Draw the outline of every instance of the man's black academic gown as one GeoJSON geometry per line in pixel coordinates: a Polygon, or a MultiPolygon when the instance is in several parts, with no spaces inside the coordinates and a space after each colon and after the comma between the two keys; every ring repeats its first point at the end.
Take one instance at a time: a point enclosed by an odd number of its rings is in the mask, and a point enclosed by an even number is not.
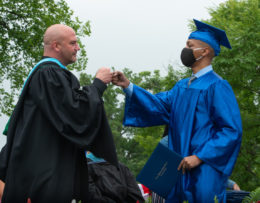
{"type": "Polygon", "coordinates": [[[81,200],[86,203],[88,190],[87,185],[87,166],[84,154],[84,150],[88,150],[105,159],[111,163],[117,165],[117,158],[115,148],[111,131],[107,121],[101,96],[106,88],[106,86],[100,79],[95,79],[92,85],[86,86],[81,90],[78,80],[70,71],[63,69],[53,62],[45,62],[38,67],[28,79],[13,113],[10,121],[7,138],[7,143],[0,153],[0,179],[6,182],[2,203],[13,203],[26,202],[29,197],[32,203],[64,203],[71,202],[72,199],[81,200]]]}

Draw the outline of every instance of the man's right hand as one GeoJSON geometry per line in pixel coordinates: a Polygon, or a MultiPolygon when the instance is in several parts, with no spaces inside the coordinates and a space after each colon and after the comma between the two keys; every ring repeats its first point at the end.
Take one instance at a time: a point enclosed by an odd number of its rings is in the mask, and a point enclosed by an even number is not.
{"type": "Polygon", "coordinates": [[[106,84],[110,83],[112,80],[112,73],[110,72],[110,68],[105,67],[101,67],[97,72],[96,74],[96,78],[100,79],[102,81],[106,84]]]}
{"type": "Polygon", "coordinates": [[[130,82],[125,76],[122,72],[118,71],[117,71],[113,73],[112,79],[112,83],[115,85],[119,86],[123,88],[127,88],[129,86],[130,82]]]}

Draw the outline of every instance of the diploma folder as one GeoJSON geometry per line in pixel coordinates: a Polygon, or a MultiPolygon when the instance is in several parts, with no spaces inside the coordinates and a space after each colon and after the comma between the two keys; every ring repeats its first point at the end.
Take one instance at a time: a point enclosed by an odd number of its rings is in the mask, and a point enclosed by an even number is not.
{"type": "Polygon", "coordinates": [[[172,151],[165,146],[163,144],[159,143],[153,152],[141,171],[138,175],[136,179],[138,181],[147,187],[154,192],[163,197],[166,198],[173,188],[177,181],[182,171],[178,171],[178,167],[182,159],[183,159],[182,156],[172,151]]]}

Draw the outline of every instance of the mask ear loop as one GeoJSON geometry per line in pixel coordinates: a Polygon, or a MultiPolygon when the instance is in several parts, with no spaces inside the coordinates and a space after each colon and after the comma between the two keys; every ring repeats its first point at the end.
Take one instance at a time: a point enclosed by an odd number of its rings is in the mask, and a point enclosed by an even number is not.
{"type": "MultiPolygon", "coordinates": [[[[193,51],[205,49],[206,48],[196,48],[194,49],[193,50],[193,51]]],[[[200,56],[200,57],[195,60],[197,61],[199,60],[204,57],[202,56],[200,56]]]]}
{"type": "Polygon", "coordinates": [[[204,48],[197,48],[193,49],[194,51],[199,50],[206,49],[204,48]]]}
{"type": "Polygon", "coordinates": [[[200,56],[200,57],[195,60],[197,61],[199,60],[204,57],[202,56],[200,56]]]}

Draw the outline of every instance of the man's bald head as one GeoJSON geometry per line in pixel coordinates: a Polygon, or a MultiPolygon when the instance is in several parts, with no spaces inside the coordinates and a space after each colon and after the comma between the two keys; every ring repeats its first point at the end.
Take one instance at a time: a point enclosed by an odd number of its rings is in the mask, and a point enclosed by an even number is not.
{"type": "Polygon", "coordinates": [[[46,56],[58,59],[62,64],[66,66],[67,65],[75,62],[77,58],[76,57],[77,53],[80,49],[77,42],[77,39],[75,31],[70,27],[62,24],[54,24],[47,29],[44,35],[44,56],[46,56]]]}
{"type": "Polygon", "coordinates": [[[72,32],[75,33],[75,32],[71,27],[61,24],[55,24],[51,26],[46,30],[46,31],[44,35],[44,40],[43,38],[44,44],[44,46],[48,46],[49,45],[54,41],[61,42],[65,37],[68,32],[72,32]]]}

